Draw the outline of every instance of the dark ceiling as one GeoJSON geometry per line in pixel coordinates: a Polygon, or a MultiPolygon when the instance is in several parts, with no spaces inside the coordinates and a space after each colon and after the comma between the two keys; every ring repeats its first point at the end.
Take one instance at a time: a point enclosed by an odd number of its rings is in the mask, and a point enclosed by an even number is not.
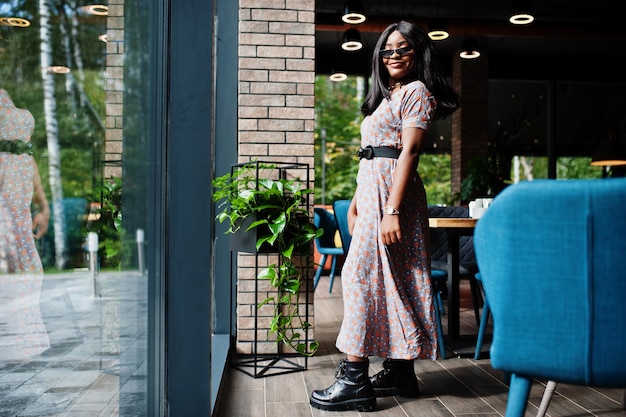
{"type": "MultiPolygon", "coordinates": [[[[451,37],[434,43],[441,66],[450,74],[453,54],[458,54],[463,38],[470,37],[476,39],[483,54],[479,59],[487,59],[490,82],[489,139],[510,152],[521,154],[546,154],[548,129],[555,131],[560,154],[589,155],[598,141],[612,131],[615,136],[623,137],[626,132],[625,78],[626,72],[623,56],[626,51],[626,3],[622,0],[532,0],[536,20],[528,26],[514,26],[508,22],[513,0],[430,0],[418,1],[396,0],[361,0],[368,19],[357,26],[346,25],[341,19],[344,1],[316,0],[316,70],[318,74],[329,74],[340,61],[349,74],[369,76],[372,49],[380,33],[390,23],[408,19],[426,28],[433,18],[445,18],[451,37]],[[359,29],[364,46],[360,52],[342,52],[340,45],[344,31],[352,27],[359,29]],[[556,100],[556,109],[549,110],[549,96],[556,100]]],[[[449,126],[440,123],[429,141],[432,148],[440,138],[439,151],[449,151],[449,126]]]]}
{"type": "MultiPolygon", "coordinates": [[[[618,63],[614,60],[626,51],[626,3],[622,0],[534,0],[535,21],[528,26],[514,26],[507,21],[513,2],[509,0],[432,0],[418,1],[396,0],[361,0],[368,18],[364,23],[355,26],[360,32],[365,45],[364,52],[348,53],[348,61],[354,63],[354,71],[368,72],[371,50],[382,30],[390,23],[405,19],[417,23],[426,28],[432,19],[441,18],[446,20],[451,35],[448,39],[436,42],[436,49],[442,56],[442,65],[447,65],[448,55],[457,53],[464,37],[470,36],[476,39],[483,51],[488,51],[491,68],[503,72],[497,76],[507,77],[507,70],[516,75],[514,69],[520,65],[531,67],[543,66],[547,75],[557,75],[546,65],[536,61],[526,62],[529,58],[541,58],[560,67],[566,63],[571,63],[581,73],[600,62],[618,63]]],[[[342,1],[316,0],[316,44],[318,73],[328,73],[341,54],[340,44],[344,31],[352,26],[341,22],[342,1]]],[[[613,66],[604,69],[615,75],[613,66]]],[[[541,72],[535,69],[534,73],[541,78],[541,72]]],[[[619,71],[619,78],[623,77],[625,72],[619,71]]]]}

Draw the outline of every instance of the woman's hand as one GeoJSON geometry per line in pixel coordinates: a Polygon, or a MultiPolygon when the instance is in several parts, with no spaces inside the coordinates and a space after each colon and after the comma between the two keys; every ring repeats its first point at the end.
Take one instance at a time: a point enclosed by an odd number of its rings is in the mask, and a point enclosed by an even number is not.
{"type": "Polygon", "coordinates": [[[394,215],[384,214],[381,221],[381,234],[382,240],[385,245],[391,245],[395,243],[400,242],[402,238],[400,226],[399,215],[394,215]]]}
{"type": "Polygon", "coordinates": [[[35,214],[32,221],[33,230],[35,239],[40,239],[47,232],[49,223],[50,214],[49,210],[44,210],[46,211],[41,211],[35,214]]]}

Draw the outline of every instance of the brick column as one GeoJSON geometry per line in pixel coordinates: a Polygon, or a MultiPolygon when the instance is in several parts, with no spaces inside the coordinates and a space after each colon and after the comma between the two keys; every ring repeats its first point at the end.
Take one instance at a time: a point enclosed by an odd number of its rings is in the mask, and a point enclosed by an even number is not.
{"type": "Polygon", "coordinates": [[[121,161],[122,157],[123,122],[123,101],[124,47],[124,0],[108,0],[107,30],[105,92],[106,90],[105,103],[106,114],[105,123],[104,158],[105,164],[103,174],[104,178],[121,177],[122,173],[121,161]]]}
{"type": "Polygon", "coordinates": [[[478,155],[487,155],[488,145],[488,57],[484,50],[479,58],[472,60],[461,59],[458,54],[454,54],[453,61],[453,86],[460,93],[462,105],[460,109],[453,114],[452,125],[451,164],[451,189],[452,195],[460,192],[461,182],[465,175],[468,161],[478,155]]]}
{"type": "MultiPolygon", "coordinates": [[[[314,147],[315,7],[315,0],[239,0],[239,36],[238,147],[239,163],[253,159],[283,162],[308,163],[312,182],[314,178],[314,147]]],[[[238,254],[237,317],[237,350],[241,353],[252,353],[252,340],[256,331],[259,340],[257,354],[276,352],[275,337],[269,333],[269,323],[272,313],[271,309],[265,307],[259,311],[260,319],[255,329],[253,317],[257,303],[267,295],[262,293],[260,300],[254,298],[254,288],[256,277],[254,267],[255,258],[251,255],[238,254]]],[[[276,261],[275,256],[259,256],[260,267],[276,261]]],[[[259,281],[260,292],[271,291],[267,282],[259,281]]],[[[309,302],[310,320],[313,324],[313,305],[309,302]]]]}

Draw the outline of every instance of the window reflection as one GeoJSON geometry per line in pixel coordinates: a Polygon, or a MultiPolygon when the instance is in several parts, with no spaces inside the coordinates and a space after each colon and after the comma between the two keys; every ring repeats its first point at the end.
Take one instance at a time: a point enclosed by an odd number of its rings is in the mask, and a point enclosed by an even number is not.
{"type": "MultiPolygon", "coordinates": [[[[146,124],[144,109],[124,103],[129,80],[123,80],[127,65],[138,68],[147,55],[126,56],[125,31],[138,31],[137,27],[124,27],[124,5],[120,2],[111,7],[99,4],[85,10],[72,1],[53,0],[48,2],[13,2],[0,4],[0,201],[0,386],[0,410],[15,415],[42,408],[50,415],[60,415],[71,410],[87,410],[85,415],[147,415],[147,297],[148,275],[143,251],[149,232],[145,227],[145,140],[132,130],[125,131],[125,111],[131,107],[136,128],[146,124]],[[19,395],[20,401],[8,401],[19,395]]],[[[147,19],[134,19],[135,24],[147,25],[147,19]]]]}

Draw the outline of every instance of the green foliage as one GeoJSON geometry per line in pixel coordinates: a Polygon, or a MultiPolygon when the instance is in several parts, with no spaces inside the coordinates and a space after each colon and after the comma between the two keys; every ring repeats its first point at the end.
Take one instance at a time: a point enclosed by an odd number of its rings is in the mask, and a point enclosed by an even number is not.
{"type": "Polygon", "coordinates": [[[420,157],[418,171],[425,187],[428,203],[432,205],[438,204],[441,205],[448,205],[453,204],[451,193],[451,175],[450,154],[422,154],[420,157]]]}
{"type": "MultiPolygon", "coordinates": [[[[89,151],[72,148],[60,149],[61,154],[62,168],[62,176],[63,198],[76,197],[90,198],[94,193],[92,184],[93,178],[90,174],[92,170],[93,154],[89,151]]],[[[50,199],[48,162],[47,158],[36,158],[38,168],[46,194],[50,199]]]]}
{"type": "Polygon", "coordinates": [[[467,172],[461,183],[461,191],[457,197],[460,201],[465,203],[476,198],[487,197],[493,197],[505,188],[507,184],[507,180],[510,176],[503,173],[504,165],[501,160],[499,155],[496,154],[494,150],[490,150],[489,154],[476,156],[468,161],[467,172]]]}
{"type": "Polygon", "coordinates": [[[218,207],[221,211],[217,215],[217,220],[221,222],[227,221],[229,226],[226,232],[230,234],[235,233],[242,225],[243,221],[251,216],[256,214],[256,218],[246,230],[258,229],[262,231],[257,242],[257,250],[264,244],[277,245],[284,251],[283,255],[289,256],[296,249],[302,249],[307,254],[309,249],[307,244],[311,242],[307,233],[308,222],[303,223],[301,219],[308,219],[309,214],[305,207],[307,196],[312,190],[303,188],[300,179],[280,179],[257,178],[258,171],[269,173],[277,168],[272,164],[250,163],[237,168],[231,173],[226,174],[213,180],[213,201],[219,202],[218,207]]]}
{"type": "Polygon", "coordinates": [[[356,176],[358,169],[358,158],[356,154],[360,144],[360,123],[362,119],[360,112],[360,102],[357,82],[357,78],[351,77],[346,81],[338,83],[330,81],[328,77],[318,76],[315,82],[316,112],[315,145],[315,193],[316,203],[331,202],[338,199],[351,198],[356,188],[356,176]]]}
{"type": "Polygon", "coordinates": [[[97,220],[89,223],[88,227],[89,231],[98,233],[99,241],[99,245],[98,249],[100,258],[100,263],[102,267],[119,268],[121,263],[122,239],[123,235],[122,222],[122,183],[121,178],[114,177],[104,183],[94,191],[96,195],[94,199],[101,202],[101,206],[97,212],[97,220]]]}
{"type": "MultiPolygon", "coordinates": [[[[556,177],[559,179],[594,179],[602,177],[602,168],[590,165],[591,158],[587,157],[558,157],[556,163],[556,177]]],[[[528,164],[532,165],[532,179],[544,179],[548,178],[548,157],[533,156],[525,158],[528,164]]],[[[520,169],[519,176],[519,181],[531,180],[526,175],[523,169],[520,169]]],[[[511,172],[511,178],[514,178],[513,174],[511,172]]]]}
{"type": "Polygon", "coordinates": [[[557,178],[580,179],[591,179],[600,178],[602,175],[602,168],[590,165],[591,159],[590,157],[575,158],[571,157],[561,157],[557,159],[557,178]]]}
{"type": "Polygon", "coordinates": [[[279,179],[270,179],[276,169],[276,165],[252,162],[241,166],[228,173],[213,180],[213,201],[218,202],[218,212],[216,219],[221,222],[228,222],[229,227],[225,233],[230,234],[240,231],[245,220],[251,218],[252,222],[244,231],[257,231],[256,250],[269,245],[279,253],[281,261],[279,264],[272,264],[260,271],[256,279],[267,279],[276,290],[277,296],[267,298],[258,304],[258,308],[268,304],[273,306],[273,319],[269,329],[277,336],[277,342],[283,342],[301,354],[311,356],[316,352],[319,346],[318,342],[314,341],[307,346],[299,330],[309,329],[312,325],[301,317],[299,309],[299,295],[302,289],[302,268],[307,267],[303,259],[310,254],[311,244],[315,238],[321,236],[323,230],[315,227],[309,220],[309,212],[305,209],[307,199],[312,190],[303,187],[299,179],[287,179],[278,174],[279,179]],[[267,175],[266,179],[259,176],[267,175]]]}

